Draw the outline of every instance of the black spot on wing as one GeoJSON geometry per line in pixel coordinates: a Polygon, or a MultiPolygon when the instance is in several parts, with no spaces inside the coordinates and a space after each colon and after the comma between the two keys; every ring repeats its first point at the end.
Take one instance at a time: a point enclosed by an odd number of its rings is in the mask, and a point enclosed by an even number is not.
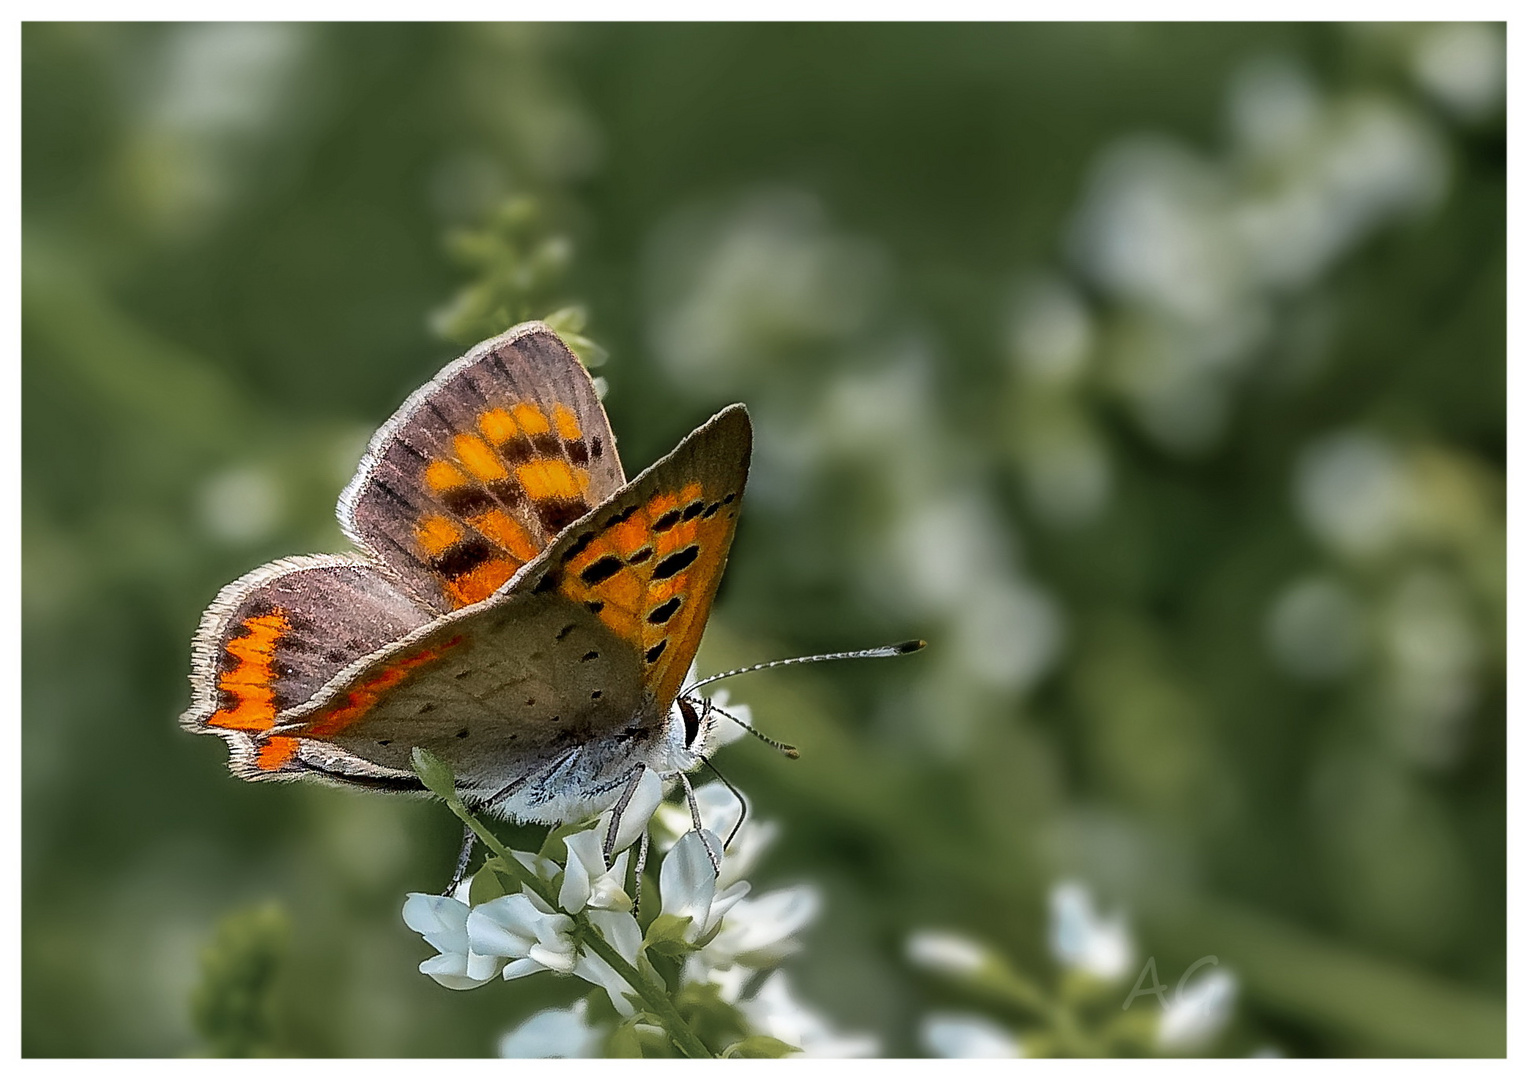
{"type": "Polygon", "coordinates": [[[680,511],[676,509],[668,512],[659,517],[653,524],[653,529],[657,532],[665,532],[677,525],[681,519],[681,515],[680,511]]]}
{"type": "Polygon", "coordinates": [[[439,495],[439,502],[456,517],[465,518],[474,516],[494,507],[497,501],[487,491],[475,484],[466,484],[449,489],[439,495]]]}
{"type": "Polygon", "coordinates": [[[682,597],[675,596],[651,611],[646,620],[655,625],[663,625],[671,618],[681,605],[682,597]]]}
{"type": "Polygon", "coordinates": [[[662,580],[673,576],[689,566],[697,557],[699,553],[699,546],[692,544],[666,557],[655,566],[652,575],[653,580],[662,580]]]}
{"type": "Polygon", "coordinates": [[[667,639],[663,639],[646,651],[645,656],[646,662],[649,664],[656,662],[666,648],[667,643],[667,639]]]}
{"type": "Polygon", "coordinates": [[[621,570],[623,566],[622,561],[614,555],[606,555],[585,567],[579,574],[580,579],[587,585],[593,586],[607,580],[621,570]]]}
{"type": "Polygon", "coordinates": [[[430,566],[436,573],[453,580],[471,571],[492,557],[493,551],[486,542],[474,536],[457,542],[430,561],[430,566]]]}
{"type": "Polygon", "coordinates": [[[547,499],[535,502],[535,509],[538,517],[547,534],[554,535],[587,513],[589,507],[581,500],[547,499]]]}

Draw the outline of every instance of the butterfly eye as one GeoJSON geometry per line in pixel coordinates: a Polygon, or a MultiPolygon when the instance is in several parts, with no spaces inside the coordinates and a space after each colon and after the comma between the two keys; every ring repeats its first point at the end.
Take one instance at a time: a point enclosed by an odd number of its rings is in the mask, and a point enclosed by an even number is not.
{"type": "Polygon", "coordinates": [[[701,721],[701,717],[695,706],[688,698],[680,697],[678,701],[684,724],[685,730],[684,746],[687,750],[692,746],[699,733],[701,721]]]}

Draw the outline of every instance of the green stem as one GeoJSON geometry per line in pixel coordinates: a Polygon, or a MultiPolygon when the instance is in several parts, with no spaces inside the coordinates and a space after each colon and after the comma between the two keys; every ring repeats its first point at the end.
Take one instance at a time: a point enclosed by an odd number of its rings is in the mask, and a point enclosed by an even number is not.
{"type": "Polygon", "coordinates": [[[668,996],[666,990],[645,977],[614,948],[584,916],[580,915],[579,921],[586,931],[582,936],[582,942],[604,961],[634,989],[647,1005],[652,1014],[662,1022],[671,1040],[684,1055],[691,1058],[713,1058],[713,1054],[690,1028],[668,996]]]}
{"type": "Polygon", "coordinates": [[[521,884],[530,888],[549,904],[555,906],[556,902],[548,887],[533,875],[525,872],[524,868],[503,843],[470,812],[459,798],[453,797],[445,800],[448,807],[507,867],[507,873],[521,884]]]}

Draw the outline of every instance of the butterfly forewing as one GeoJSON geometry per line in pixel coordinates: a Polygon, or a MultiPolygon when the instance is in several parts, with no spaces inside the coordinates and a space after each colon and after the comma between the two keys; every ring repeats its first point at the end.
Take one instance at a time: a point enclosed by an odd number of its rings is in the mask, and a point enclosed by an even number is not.
{"type": "Polygon", "coordinates": [[[529,322],[476,347],[409,398],[372,441],[357,474],[340,499],[339,516],[348,536],[384,561],[420,601],[439,614],[484,600],[545,548],[561,530],[621,489],[624,479],[609,425],[589,375],[565,345],[543,324],[529,322]]]}
{"type": "Polygon", "coordinates": [[[659,710],[667,711],[696,652],[731,548],[751,451],[751,429],[745,408],[736,405],[718,414],[629,487],[610,510],[568,535],[544,570],[537,572],[535,590],[552,588],[593,613],[618,636],[636,646],[644,668],[643,680],[659,710]]]}

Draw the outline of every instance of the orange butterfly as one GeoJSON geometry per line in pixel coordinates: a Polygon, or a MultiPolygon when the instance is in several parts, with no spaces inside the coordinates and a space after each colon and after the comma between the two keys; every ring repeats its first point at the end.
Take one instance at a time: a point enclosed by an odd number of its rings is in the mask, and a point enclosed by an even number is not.
{"type": "Polygon", "coordinates": [[[382,789],[423,790],[410,764],[413,748],[424,748],[450,764],[466,803],[513,820],[558,823],[581,819],[613,804],[649,768],[666,775],[697,766],[715,726],[710,710],[676,696],[695,654],[730,550],[749,464],[752,431],[745,407],[734,404],[710,419],[649,470],[627,483],[603,408],[586,370],[546,324],[532,321],[477,346],[412,395],[375,436],[338,506],[339,521],[361,553],[278,559],[224,588],[204,615],[194,643],[192,703],[182,725],[228,740],[233,772],[246,779],[309,778],[382,789]]]}

